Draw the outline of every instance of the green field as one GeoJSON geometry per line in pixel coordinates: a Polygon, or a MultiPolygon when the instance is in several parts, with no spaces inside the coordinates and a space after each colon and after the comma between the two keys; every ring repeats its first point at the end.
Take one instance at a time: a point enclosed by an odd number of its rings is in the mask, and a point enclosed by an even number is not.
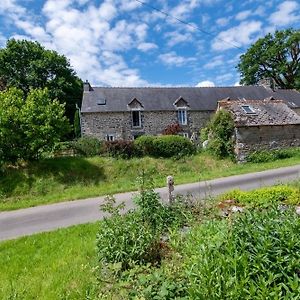
{"type": "Polygon", "coordinates": [[[164,186],[166,176],[173,175],[175,179],[175,184],[180,184],[221,177],[240,174],[293,165],[300,163],[300,150],[294,157],[265,163],[253,163],[237,164],[229,160],[217,160],[209,155],[204,153],[189,157],[182,158],[178,160],[170,159],[157,159],[148,157],[125,160],[105,157],[82,158],[78,157],[46,159],[17,167],[7,167],[0,178],[0,211],[18,209],[42,204],[59,202],[129,191],[137,189],[136,178],[144,173],[153,178],[154,185],[158,187],[164,186]]]}
{"type": "Polygon", "coordinates": [[[63,229],[48,233],[44,233],[0,243],[0,299],[85,299],[86,294],[88,294],[93,285],[95,278],[93,270],[96,264],[95,257],[95,238],[98,224],[86,224],[63,229]]]}

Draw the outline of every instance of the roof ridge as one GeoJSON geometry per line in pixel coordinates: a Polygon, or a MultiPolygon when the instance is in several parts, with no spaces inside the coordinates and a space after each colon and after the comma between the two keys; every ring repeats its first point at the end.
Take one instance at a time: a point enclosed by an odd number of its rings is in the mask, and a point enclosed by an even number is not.
{"type": "Polygon", "coordinates": [[[157,89],[159,88],[170,89],[191,88],[189,89],[202,88],[230,88],[253,87],[253,85],[248,85],[250,86],[221,86],[205,87],[187,86],[153,86],[135,87],[129,87],[123,86],[125,87],[119,86],[109,86],[111,87],[103,86],[93,86],[93,88],[98,88],[117,89],[124,89],[122,88],[131,89],[157,89]]]}

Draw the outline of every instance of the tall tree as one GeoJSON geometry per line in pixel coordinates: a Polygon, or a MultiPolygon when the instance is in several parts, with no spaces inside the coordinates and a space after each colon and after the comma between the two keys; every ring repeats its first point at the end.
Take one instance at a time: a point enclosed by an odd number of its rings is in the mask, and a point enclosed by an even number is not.
{"type": "Polygon", "coordinates": [[[245,54],[241,55],[239,64],[238,64],[237,68],[240,72],[241,76],[241,84],[252,85],[257,84],[259,80],[269,78],[273,79],[276,85],[284,89],[292,89],[290,88],[300,89],[300,30],[287,29],[282,31],[276,31],[273,35],[269,33],[263,38],[261,38],[251,46],[245,54]]]}
{"type": "Polygon", "coordinates": [[[49,150],[53,147],[54,143],[59,141],[61,137],[71,130],[67,119],[64,115],[64,104],[61,104],[56,100],[51,101],[47,88],[42,90],[40,89],[30,90],[26,97],[21,89],[11,88],[0,93],[0,161],[6,161],[14,163],[19,159],[23,159],[28,160],[37,159],[44,150],[49,150]]]}
{"type": "Polygon", "coordinates": [[[54,51],[46,49],[37,42],[11,39],[7,42],[6,47],[0,50],[0,80],[5,87],[15,87],[20,89],[27,95],[31,88],[48,88],[50,100],[58,99],[60,103],[65,103],[67,116],[72,123],[77,104],[81,105],[82,91],[82,81],[77,77],[75,72],[71,67],[69,62],[65,56],[61,55],[54,51]]]}

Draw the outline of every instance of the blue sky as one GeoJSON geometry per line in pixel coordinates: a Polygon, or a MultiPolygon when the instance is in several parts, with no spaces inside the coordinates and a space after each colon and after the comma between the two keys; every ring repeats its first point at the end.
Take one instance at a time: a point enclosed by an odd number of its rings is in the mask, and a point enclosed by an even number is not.
{"type": "Polygon", "coordinates": [[[142,0],[143,2],[167,13],[173,17],[169,17],[144,5],[135,0],[106,0],[102,1],[74,0],[1,0],[0,11],[0,47],[4,47],[8,38],[37,40],[47,48],[55,50],[67,56],[78,75],[84,80],[88,79],[92,85],[125,86],[230,86],[238,83],[239,75],[235,67],[240,57],[255,40],[269,32],[290,27],[300,29],[300,1],[256,0],[233,1],[217,0],[142,0]],[[192,25],[188,26],[175,20],[175,18],[192,25]]]}

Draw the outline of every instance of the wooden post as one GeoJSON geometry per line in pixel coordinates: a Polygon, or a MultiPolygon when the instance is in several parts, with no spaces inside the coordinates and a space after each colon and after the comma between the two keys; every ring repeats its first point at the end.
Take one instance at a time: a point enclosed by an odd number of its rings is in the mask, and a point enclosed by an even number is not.
{"type": "Polygon", "coordinates": [[[173,193],[174,189],[174,178],[171,176],[167,176],[167,184],[168,192],[169,204],[172,204],[174,201],[174,197],[173,193]]]}

